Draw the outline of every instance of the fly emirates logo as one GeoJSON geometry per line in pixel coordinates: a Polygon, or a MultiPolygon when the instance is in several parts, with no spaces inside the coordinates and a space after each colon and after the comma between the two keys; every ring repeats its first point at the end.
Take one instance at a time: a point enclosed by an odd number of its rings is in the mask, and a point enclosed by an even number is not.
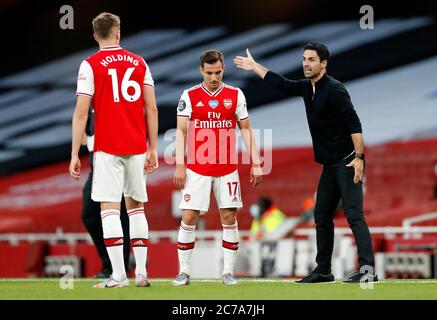
{"type": "Polygon", "coordinates": [[[133,57],[129,55],[123,54],[112,54],[114,55],[109,55],[107,56],[99,62],[105,67],[107,67],[110,63],[119,61],[123,61],[132,63],[134,66],[138,66],[139,65],[139,61],[133,57]]]}
{"type": "Polygon", "coordinates": [[[229,120],[221,119],[221,113],[217,112],[208,112],[208,120],[206,120],[194,119],[194,127],[197,129],[217,129],[215,128],[222,129],[228,129],[232,128],[232,120],[229,120]]]}

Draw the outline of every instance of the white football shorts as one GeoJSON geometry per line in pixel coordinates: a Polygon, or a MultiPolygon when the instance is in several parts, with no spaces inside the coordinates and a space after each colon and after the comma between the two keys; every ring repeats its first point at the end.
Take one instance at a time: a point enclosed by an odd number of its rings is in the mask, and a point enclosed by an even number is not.
{"type": "Polygon", "coordinates": [[[126,197],[130,197],[139,202],[148,202],[146,187],[146,177],[144,171],[144,166],[146,159],[146,153],[142,154],[121,156],[110,154],[100,151],[94,153],[94,164],[91,199],[97,202],[120,202],[123,194],[126,197]]]}
{"type": "Polygon", "coordinates": [[[228,175],[216,177],[200,175],[189,169],[186,169],[186,179],[184,188],[182,191],[182,198],[178,209],[199,210],[201,215],[206,213],[209,209],[210,202],[211,188],[213,189],[215,198],[219,209],[230,208],[239,208],[243,207],[241,193],[240,182],[238,170],[236,170],[228,175]]]}

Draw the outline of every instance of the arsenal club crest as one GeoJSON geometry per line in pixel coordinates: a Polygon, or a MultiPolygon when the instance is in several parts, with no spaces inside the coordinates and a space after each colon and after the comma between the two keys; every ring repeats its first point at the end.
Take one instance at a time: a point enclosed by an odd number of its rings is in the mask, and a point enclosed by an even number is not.
{"type": "Polygon", "coordinates": [[[184,200],[187,202],[189,202],[191,198],[190,194],[185,194],[184,196],[184,200]]]}
{"type": "Polygon", "coordinates": [[[224,99],[223,102],[224,106],[228,109],[232,107],[232,100],[230,99],[224,99]]]}
{"type": "Polygon", "coordinates": [[[209,100],[208,105],[213,109],[217,108],[219,104],[219,101],[217,100],[209,100]]]}

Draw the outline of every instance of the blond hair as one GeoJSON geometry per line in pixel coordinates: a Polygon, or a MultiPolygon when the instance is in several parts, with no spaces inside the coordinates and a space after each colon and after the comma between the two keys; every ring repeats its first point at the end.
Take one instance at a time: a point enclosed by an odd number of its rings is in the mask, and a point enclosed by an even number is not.
{"type": "Polygon", "coordinates": [[[115,28],[119,30],[120,28],[120,20],[119,16],[110,13],[104,12],[103,12],[93,19],[92,22],[93,29],[98,38],[103,39],[108,39],[111,35],[113,31],[114,27],[115,28]]]}

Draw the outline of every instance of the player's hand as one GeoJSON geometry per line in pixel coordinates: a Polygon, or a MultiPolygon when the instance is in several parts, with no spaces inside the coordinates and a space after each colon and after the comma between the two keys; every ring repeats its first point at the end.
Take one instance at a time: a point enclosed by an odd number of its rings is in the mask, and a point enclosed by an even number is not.
{"type": "Polygon", "coordinates": [[[255,187],[261,183],[262,179],[262,170],[260,166],[258,165],[256,166],[252,166],[250,173],[250,183],[255,187]]]}
{"type": "Polygon", "coordinates": [[[238,68],[249,71],[253,71],[256,63],[251,54],[250,53],[249,49],[246,49],[246,51],[247,57],[237,56],[234,59],[234,63],[236,66],[238,68]]]}
{"type": "Polygon", "coordinates": [[[78,180],[80,177],[81,162],[80,161],[78,157],[79,156],[72,156],[71,159],[69,168],[70,176],[74,179],[78,180]]]}
{"type": "Polygon", "coordinates": [[[185,165],[181,164],[177,164],[176,167],[176,169],[174,177],[174,184],[175,184],[177,188],[182,189],[180,190],[184,189],[186,178],[186,170],[185,165]]]}
{"type": "Polygon", "coordinates": [[[159,167],[157,150],[153,150],[149,149],[147,152],[146,157],[146,162],[144,168],[145,175],[146,174],[150,174],[152,173],[159,167]]]}
{"type": "Polygon", "coordinates": [[[350,162],[350,163],[345,166],[350,167],[354,167],[355,172],[354,177],[354,183],[357,183],[362,181],[364,170],[364,161],[361,159],[355,158],[355,159],[350,162]]]}

